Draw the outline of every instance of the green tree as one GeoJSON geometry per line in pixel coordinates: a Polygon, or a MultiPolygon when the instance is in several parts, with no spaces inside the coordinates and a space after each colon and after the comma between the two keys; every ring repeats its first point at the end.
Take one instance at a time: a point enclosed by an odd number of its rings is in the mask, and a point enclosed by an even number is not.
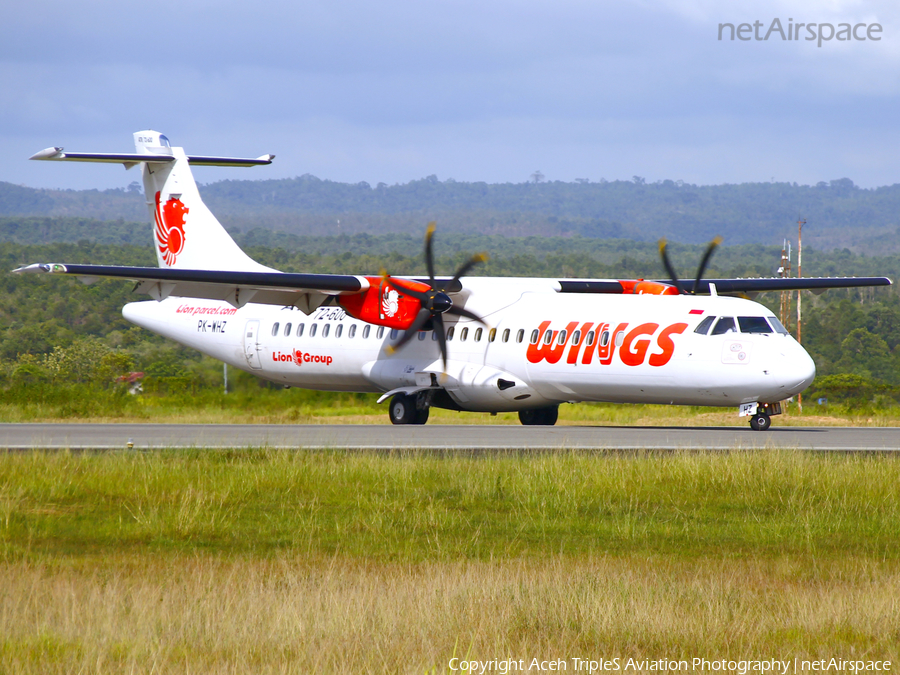
{"type": "Polygon", "coordinates": [[[892,374],[892,364],[890,351],[886,342],[880,337],[871,333],[868,329],[862,327],[852,330],[842,342],[841,347],[842,355],[837,364],[838,368],[844,372],[858,375],[866,378],[884,380],[890,378],[892,374]]]}

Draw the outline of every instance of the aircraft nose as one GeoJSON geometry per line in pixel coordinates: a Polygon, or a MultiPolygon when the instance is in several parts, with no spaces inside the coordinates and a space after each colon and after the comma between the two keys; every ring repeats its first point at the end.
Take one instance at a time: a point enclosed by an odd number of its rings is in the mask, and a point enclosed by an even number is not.
{"type": "Polygon", "coordinates": [[[814,361],[801,345],[795,344],[793,349],[787,351],[782,362],[781,378],[785,385],[792,395],[799,393],[811,385],[816,375],[816,367],[814,361]]]}

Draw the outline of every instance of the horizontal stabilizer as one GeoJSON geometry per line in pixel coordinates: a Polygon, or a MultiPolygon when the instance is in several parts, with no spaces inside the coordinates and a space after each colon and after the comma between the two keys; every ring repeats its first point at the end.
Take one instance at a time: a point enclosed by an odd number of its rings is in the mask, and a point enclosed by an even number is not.
{"type": "Polygon", "coordinates": [[[214,157],[208,156],[199,156],[187,155],[188,160],[191,165],[204,166],[243,167],[271,164],[276,155],[268,154],[255,159],[245,158],[214,157]]]}
{"type": "MultiPolygon", "coordinates": [[[[171,154],[123,153],[99,153],[67,152],[61,147],[51,147],[30,156],[31,160],[70,161],[109,163],[121,163],[128,167],[141,163],[167,163],[175,161],[175,156],[171,154]]],[[[192,165],[205,166],[246,167],[271,164],[274,157],[271,153],[257,158],[240,158],[205,156],[187,156],[188,162],[192,165]]]]}

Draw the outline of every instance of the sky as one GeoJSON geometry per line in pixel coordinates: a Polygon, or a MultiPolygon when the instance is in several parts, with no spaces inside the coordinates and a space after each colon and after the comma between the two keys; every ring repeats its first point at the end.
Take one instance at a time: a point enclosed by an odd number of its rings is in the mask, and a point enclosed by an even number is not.
{"type": "Polygon", "coordinates": [[[317,0],[177,0],[133,5],[116,0],[38,0],[4,6],[0,23],[0,180],[33,187],[85,189],[125,187],[140,176],[116,165],[28,162],[29,155],[52,145],[74,151],[131,152],[134,131],[155,128],[191,154],[242,156],[277,155],[273,165],[248,169],[195,168],[196,180],[288,178],[308,174],[340,182],[404,183],[431,175],[460,181],[525,182],[538,170],[549,180],[680,180],[697,185],[781,180],[806,184],[847,177],[864,188],[900,183],[900,4],[893,0],[633,0],[629,2],[596,0],[382,0],[317,0]],[[812,41],[806,27],[790,42],[774,31],[768,40],[718,38],[720,24],[762,23],[761,38],[776,18],[786,32],[788,22],[818,25],[812,41]],[[842,23],[867,24],[855,32],[863,38],[872,24],[881,25],[880,40],[822,40],[817,36],[842,23]]]}

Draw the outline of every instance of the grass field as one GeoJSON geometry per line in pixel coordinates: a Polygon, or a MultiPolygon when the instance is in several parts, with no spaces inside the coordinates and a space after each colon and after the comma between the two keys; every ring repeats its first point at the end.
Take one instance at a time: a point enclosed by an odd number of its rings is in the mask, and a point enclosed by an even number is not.
{"type": "Polygon", "coordinates": [[[452,655],[481,659],[570,659],[625,658],[877,658],[900,659],[900,462],[880,456],[827,456],[777,451],[727,454],[482,456],[410,454],[371,455],[245,450],[91,454],[41,453],[0,455],[0,671],[35,673],[447,672],[452,655]]]}

